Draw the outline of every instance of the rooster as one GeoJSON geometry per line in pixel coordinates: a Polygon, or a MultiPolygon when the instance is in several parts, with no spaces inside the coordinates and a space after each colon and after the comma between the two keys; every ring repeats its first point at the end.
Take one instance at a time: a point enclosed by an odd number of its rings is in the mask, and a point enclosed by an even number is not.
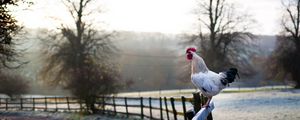
{"type": "Polygon", "coordinates": [[[234,82],[236,76],[240,77],[239,76],[238,71],[236,68],[231,68],[227,71],[216,73],[208,69],[204,61],[200,56],[196,54],[196,49],[194,48],[188,48],[186,51],[187,59],[191,61],[191,72],[192,70],[191,76],[191,80],[194,85],[199,89],[200,89],[201,93],[208,98],[208,99],[205,105],[201,106],[204,107],[209,107],[209,102],[211,101],[212,97],[216,95],[222,91],[225,87],[230,85],[228,84],[234,82]]]}

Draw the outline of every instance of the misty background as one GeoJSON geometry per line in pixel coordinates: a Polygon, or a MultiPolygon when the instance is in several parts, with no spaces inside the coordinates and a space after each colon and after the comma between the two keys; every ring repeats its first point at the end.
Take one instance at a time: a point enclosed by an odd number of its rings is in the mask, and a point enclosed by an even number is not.
{"type": "MultiPolygon", "coordinates": [[[[158,90],[181,89],[187,89],[194,88],[190,81],[189,72],[183,70],[185,66],[189,64],[185,57],[185,49],[190,46],[200,46],[194,45],[184,45],[191,35],[198,34],[200,25],[197,14],[194,10],[199,9],[196,1],[166,0],[162,1],[156,0],[148,1],[130,0],[126,1],[114,0],[104,0],[100,1],[92,1],[89,7],[86,8],[87,11],[92,11],[90,15],[83,20],[94,23],[94,28],[106,31],[113,31],[113,36],[110,42],[117,48],[115,54],[110,55],[115,57],[111,59],[118,68],[120,72],[122,86],[121,91],[139,91],[158,90]]],[[[65,5],[58,0],[43,2],[36,0],[32,0],[33,4],[29,7],[22,4],[18,7],[14,7],[11,9],[16,18],[24,27],[25,34],[21,37],[26,41],[17,48],[25,49],[24,56],[24,60],[29,62],[22,66],[21,69],[13,70],[18,72],[28,80],[30,84],[31,93],[59,93],[68,92],[58,86],[56,87],[50,87],[44,84],[42,79],[39,74],[46,61],[43,55],[43,51],[47,48],[43,48],[41,38],[47,38],[51,31],[58,31],[60,27],[74,27],[74,22],[70,14],[65,5]]],[[[268,85],[289,84],[285,81],[267,78],[265,71],[265,63],[276,47],[276,35],[279,31],[278,26],[278,18],[280,18],[280,1],[275,1],[266,0],[260,1],[246,0],[244,1],[232,0],[227,2],[237,4],[233,7],[239,12],[245,12],[251,16],[254,23],[250,27],[250,31],[256,37],[249,43],[255,45],[250,48],[246,48],[254,53],[249,56],[245,54],[246,62],[251,64],[255,70],[251,74],[245,75],[241,75],[241,79],[239,79],[230,86],[233,87],[252,87],[268,85]],[[264,6],[269,5],[268,9],[264,6]]],[[[246,70],[247,68],[240,71],[246,70]]]]}
{"type": "MultiPolygon", "coordinates": [[[[121,73],[122,79],[121,81],[124,86],[120,91],[142,91],[159,90],[182,89],[190,89],[194,87],[190,81],[189,77],[182,78],[182,64],[188,64],[185,55],[185,47],[181,44],[186,40],[185,34],[176,34],[153,32],[142,32],[122,31],[118,31],[112,41],[118,49],[115,59],[113,60],[119,67],[121,73]]],[[[253,87],[269,85],[287,84],[281,81],[268,80],[265,75],[263,65],[265,61],[275,48],[276,38],[275,36],[267,35],[258,35],[255,41],[257,45],[255,55],[248,60],[255,66],[256,73],[250,76],[243,76],[231,85],[231,87],[253,87]]],[[[31,89],[31,93],[42,94],[69,93],[60,87],[50,87],[43,84],[39,79],[39,75],[38,75],[43,63],[43,59],[40,52],[43,48],[40,47],[40,42],[37,37],[32,37],[35,39],[21,46],[27,48],[25,56],[26,60],[30,62],[17,71],[22,74],[30,81],[31,89]]],[[[28,36],[40,36],[43,29],[29,29],[27,33],[28,36]]]]}

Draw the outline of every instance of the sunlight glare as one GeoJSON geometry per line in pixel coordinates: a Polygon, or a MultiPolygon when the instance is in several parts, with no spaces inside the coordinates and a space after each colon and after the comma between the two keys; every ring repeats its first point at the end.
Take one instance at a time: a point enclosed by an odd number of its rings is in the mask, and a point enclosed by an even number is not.
{"type": "MultiPolygon", "coordinates": [[[[141,32],[151,32],[174,33],[184,33],[196,31],[197,28],[196,23],[198,22],[196,16],[193,12],[196,8],[195,0],[101,0],[97,1],[93,1],[96,3],[91,4],[90,8],[97,7],[103,12],[98,15],[91,16],[95,22],[97,27],[104,27],[98,23],[106,23],[105,29],[141,32]]],[[[66,7],[62,4],[60,0],[52,0],[48,1],[34,0],[35,4],[30,7],[31,10],[19,11],[15,12],[16,18],[25,26],[29,28],[55,28],[60,27],[61,23],[67,24],[74,27],[74,21],[71,16],[66,7]]],[[[278,28],[278,21],[279,15],[278,9],[280,6],[280,2],[276,2],[271,0],[232,0],[248,10],[258,22],[258,27],[252,32],[259,33],[268,34],[276,34],[276,28],[278,28]]],[[[97,11],[94,12],[96,15],[97,11]]]]}

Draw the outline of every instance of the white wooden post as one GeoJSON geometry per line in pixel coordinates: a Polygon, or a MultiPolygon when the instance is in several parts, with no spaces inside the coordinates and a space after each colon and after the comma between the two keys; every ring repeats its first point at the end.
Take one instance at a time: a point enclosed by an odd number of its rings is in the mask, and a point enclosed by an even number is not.
{"type": "Polygon", "coordinates": [[[201,110],[194,116],[192,120],[206,120],[206,119],[209,114],[210,113],[211,113],[214,108],[214,104],[212,100],[211,100],[209,104],[209,107],[205,108],[201,108],[201,110]]]}

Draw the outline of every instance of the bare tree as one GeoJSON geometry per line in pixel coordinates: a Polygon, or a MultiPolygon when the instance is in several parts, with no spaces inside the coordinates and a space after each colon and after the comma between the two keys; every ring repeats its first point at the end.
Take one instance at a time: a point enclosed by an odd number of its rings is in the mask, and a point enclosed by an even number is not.
{"type": "Polygon", "coordinates": [[[251,63],[250,56],[252,52],[250,48],[254,46],[253,38],[254,40],[255,36],[248,31],[251,25],[255,22],[249,15],[237,12],[234,5],[226,2],[226,0],[202,0],[197,3],[199,7],[196,12],[198,16],[199,24],[199,31],[196,35],[192,35],[188,42],[186,43],[195,45],[198,47],[200,54],[205,60],[209,68],[216,71],[220,71],[230,66],[237,66],[244,70],[240,71],[248,75],[254,72],[252,68],[251,63]]]}
{"type": "Polygon", "coordinates": [[[289,79],[295,81],[296,85],[295,88],[300,88],[300,63],[297,61],[300,61],[300,28],[300,0],[288,0],[286,1],[282,1],[284,8],[285,11],[283,15],[281,24],[282,28],[282,32],[281,33],[277,38],[277,46],[269,60],[268,64],[268,69],[270,73],[270,78],[277,79],[289,79]]]}
{"type": "Polygon", "coordinates": [[[32,4],[32,2],[27,2],[24,0],[1,0],[0,3],[0,92],[14,98],[20,96],[20,95],[28,92],[28,85],[27,81],[19,75],[11,74],[8,72],[12,69],[20,68],[22,64],[28,63],[21,60],[22,55],[23,51],[18,49],[17,50],[17,45],[21,45],[19,41],[23,41],[17,36],[21,33],[23,27],[19,25],[17,20],[16,20],[12,14],[12,13],[9,8],[15,7],[19,5],[21,3],[32,4]]]}
{"type": "Polygon", "coordinates": [[[96,109],[94,105],[96,96],[101,95],[114,94],[119,87],[118,79],[119,81],[119,72],[116,65],[111,63],[114,49],[115,49],[110,40],[114,34],[103,31],[100,31],[93,27],[94,25],[89,21],[85,21],[85,18],[89,16],[92,12],[87,11],[88,7],[92,2],[94,0],[81,0],[75,1],[67,0],[63,0],[64,3],[69,10],[74,20],[75,28],[69,27],[67,25],[63,25],[56,34],[50,35],[49,39],[44,40],[43,43],[47,48],[44,55],[46,55],[46,63],[41,72],[42,79],[47,83],[54,85],[60,85],[71,91],[76,96],[84,100],[87,106],[87,110],[91,110],[96,113],[96,109]]]}
{"type": "Polygon", "coordinates": [[[17,58],[20,57],[20,51],[16,50],[16,47],[15,49],[17,39],[14,37],[21,31],[22,27],[21,26],[17,24],[17,20],[12,16],[9,9],[8,10],[8,6],[15,6],[17,5],[17,1],[15,0],[4,0],[0,1],[0,46],[0,68],[17,68],[23,63],[17,58]]]}

